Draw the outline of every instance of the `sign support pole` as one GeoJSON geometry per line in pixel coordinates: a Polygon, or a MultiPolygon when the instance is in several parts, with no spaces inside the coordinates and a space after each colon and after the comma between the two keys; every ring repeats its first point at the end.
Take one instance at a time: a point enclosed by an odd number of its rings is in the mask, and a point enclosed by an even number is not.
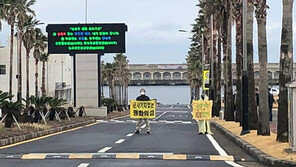
{"type": "Polygon", "coordinates": [[[76,84],[77,86],[76,81],[76,55],[74,54],[70,56],[74,57],[73,58],[73,93],[74,107],[78,107],[76,105],[76,84]]]}
{"type": "Polygon", "coordinates": [[[101,83],[102,79],[101,74],[101,56],[103,56],[103,54],[99,53],[98,52],[97,60],[98,58],[97,62],[98,66],[97,64],[98,68],[98,107],[101,107],[102,105],[102,97],[101,93],[103,90],[101,88],[101,83]]]}

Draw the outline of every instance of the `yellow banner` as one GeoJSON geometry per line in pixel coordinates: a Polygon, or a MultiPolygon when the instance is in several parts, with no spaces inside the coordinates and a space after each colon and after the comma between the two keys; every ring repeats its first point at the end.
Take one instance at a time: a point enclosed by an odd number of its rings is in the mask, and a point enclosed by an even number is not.
{"type": "Polygon", "coordinates": [[[193,109],[192,113],[193,115],[193,119],[202,120],[207,120],[212,118],[212,106],[213,104],[212,100],[198,100],[197,102],[195,99],[192,103],[193,109]]]}
{"type": "Polygon", "coordinates": [[[130,118],[143,119],[148,118],[146,119],[151,119],[155,118],[156,114],[156,104],[155,100],[147,101],[139,101],[131,100],[130,103],[130,118]]]}

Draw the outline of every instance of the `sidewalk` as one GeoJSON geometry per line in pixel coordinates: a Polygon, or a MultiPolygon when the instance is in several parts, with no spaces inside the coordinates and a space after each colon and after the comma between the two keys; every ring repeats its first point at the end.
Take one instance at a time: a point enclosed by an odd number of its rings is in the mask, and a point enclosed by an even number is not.
{"type": "Polygon", "coordinates": [[[257,136],[257,131],[253,130],[252,129],[251,133],[243,136],[240,136],[241,131],[242,129],[239,125],[239,123],[233,122],[227,122],[223,120],[214,119],[213,124],[218,130],[223,131],[223,134],[230,138],[234,141],[239,145],[244,148],[251,154],[256,156],[260,161],[265,161],[262,163],[266,163],[266,161],[270,162],[272,166],[281,166],[284,164],[280,165],[282,163],[288,164],[283,166],[293,166],[296,164],[292,163],[284,162],[287,161],[296,162],[296,153],[292,153],[288,151],[289,145],[288,143],[280,143],[276,141],[276,134],[273,132],[276,132],[276,125],[275,123],[271,123],[271,135],[269,136],[257,136]],[[253,150],[256,150],[259,149],[257,152],[253,150]],[[263,154],[260,153],[262,150],[263,154]],[[268,155],[263,155],[264,153],[268,155]],[[268,160],[265,158],[268,157],[268,160]]]}

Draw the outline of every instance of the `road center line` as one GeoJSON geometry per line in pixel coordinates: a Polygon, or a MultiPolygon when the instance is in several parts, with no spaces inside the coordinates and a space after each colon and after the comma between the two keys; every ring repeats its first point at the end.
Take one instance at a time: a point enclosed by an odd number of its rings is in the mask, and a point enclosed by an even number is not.
{"type": "Polygon", "coordinates": [[[106,147],[98,151],[98,153],[104,153],[112,148],[113,147],[106,147]]]}
{"type": "MultiPolygon", "coordinates": [[[[228,156],[228,155],[225,151],[212,136],[213,135],[208,134],[206,135],[214,147],[218,152],[221,156],[228,156]]],[[[224,162],[234,167],[244,167],[232,161],[226,161],[224,162]]]]}
{"type": "Polygon", "coordinates": [[[79,167],[88,167],[89,165],[89,163],[83,163],[78,166],[79,167]]]}
{"type": "Polygon", "coordinates": [[[129,137],[133,136],[133,134],[135,133],[131,133],[125,136],[129,137]]]}
{"type": "Polygon", "coordinates": [[[120,139],[114,143],[118,144],[121,143],[126,140],[124,139],[120,139]]]}
{"type": "Polygon", "coordinates": [[[168,112],[165,112],[163,113],[154,119],[156,120],[160,118],[168,112]]]}

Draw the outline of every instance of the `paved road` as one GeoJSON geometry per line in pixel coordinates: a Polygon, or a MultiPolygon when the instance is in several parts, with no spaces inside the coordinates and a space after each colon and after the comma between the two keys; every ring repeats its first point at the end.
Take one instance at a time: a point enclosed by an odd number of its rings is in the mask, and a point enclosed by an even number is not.
{"type": "Polygon", "coordinates": [[[161,106],[157,108],[157,116],[155,120],[151,121],[152,134],[147,135],[143,124],[140,135],[133,134],[135,126],[135,121],[127,117],[116,120],[104,121],[99,120],[96,124],[82,128],[40,139],[5,148],[0,148],[0,160],[1,167],[16,167],[20,166],[25,167],[53,167],[97,167],[106,166],[111,167],[115,166],[126,167],[149,167],[153,166],[170,167],[179,166],[194,167],[209,167],[248,166],[262,166],[254,159],[213,129],[214,135],[199,135],[197,123],[192,119],[190,111],[190,106],[184,105],[175,106],[172,105],[168,106],[161,106]],[[213,160],[221,157],[224,161],[228,154],[238,159],[245,158],[248,162],[218,161],[213,160]],[[1,157],[5,157],[9,159],[1,159],[1,157]]]}

